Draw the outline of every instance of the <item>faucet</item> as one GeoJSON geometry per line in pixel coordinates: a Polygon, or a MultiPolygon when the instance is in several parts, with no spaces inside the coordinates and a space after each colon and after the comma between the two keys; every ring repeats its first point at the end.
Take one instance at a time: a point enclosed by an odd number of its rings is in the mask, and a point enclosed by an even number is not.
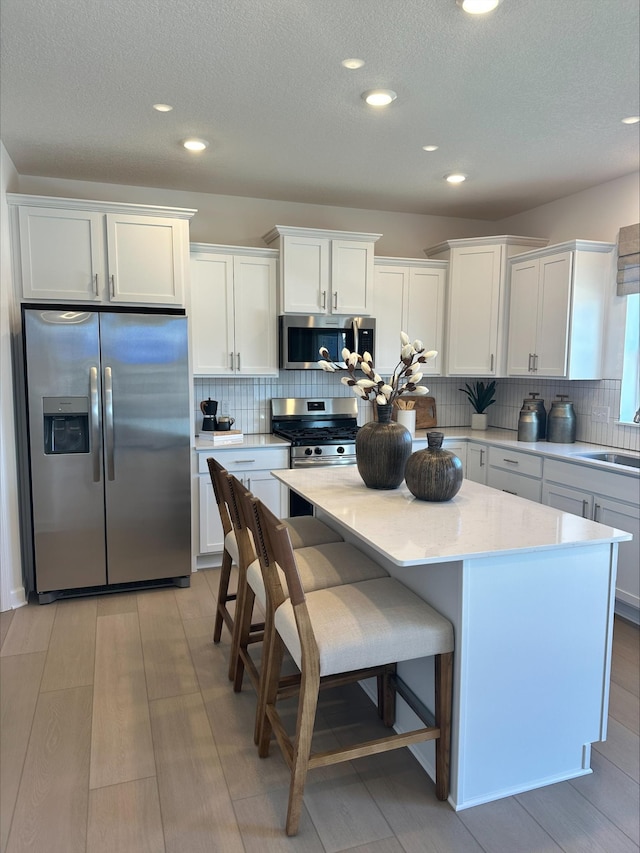
{"type": "Polygon", "coordinates": [[[633,418],[633,422],[637,424],[640,423],[640,408],[638,408],[633,418]]]}

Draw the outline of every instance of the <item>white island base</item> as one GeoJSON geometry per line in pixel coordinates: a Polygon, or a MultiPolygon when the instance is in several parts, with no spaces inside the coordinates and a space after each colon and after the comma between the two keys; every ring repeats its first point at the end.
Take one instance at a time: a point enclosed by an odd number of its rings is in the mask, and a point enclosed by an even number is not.
{"type": "MultiPolygon", "coordinates": [[[[317,506],[315,512],[450,620],[455,634],[450,803],[457,810],[590,773],[590,743],[606,739],[617,547],[629,534],[467,481],[453,501],[443,504],[417,502],[405,487],[384,493],[366,489],[354,468],[323,468],[310,474],[301,469],[277,472],[276,477],[317,506]]],[[[426,705],[433,708],[431,658],[400,662],[397,673],[426,705]]],[[[398,698],[396,729],[404,732],[420,724],[406,704],[398,698]]],[[[434,751],[432,742],[411,747],[418,760],[433,779],[434,751]]],[[[372,685],[364,685],[373,698],[372,685]]]]}

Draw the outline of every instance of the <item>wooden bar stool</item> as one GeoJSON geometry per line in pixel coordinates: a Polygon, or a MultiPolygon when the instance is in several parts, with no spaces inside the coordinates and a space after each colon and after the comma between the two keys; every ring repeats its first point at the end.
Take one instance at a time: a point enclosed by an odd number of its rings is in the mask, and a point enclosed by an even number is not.
{"type": "MultiPolygon", "coordinates": [[[[227,604],[235,601],[237,610],[238,604],[237,598],[238,593],[229,592],[232,565],[239,566],[240,558],[238,543],[227,505],[224,478],[228,472],[216,459],[209,457],[207,461],[216,502],[222,525],[224,538],[224,548],[218,590],[213,637],[214,644],[220,642],[223,622],[233,637],[234,630],[234,617],[227,604]]],[[[342,537],[321,521],[313,517],[306,516],[284,520],[290,530],[292,543],[294,548],[338,541],[342,541],[342,537]]],[[[232,655],[229,670],[229,680],[235,679],[236,662],[232,655]]],[[[255,625],[254,630],[254,642],[261,638],[262,625],[255,625]]],[[[254,554],[250,559],[256,559],[254,554]]]]}
{"type": "Polygon", "coordinates": [[[452,624],[396,579],[385,577],[305,593],[301,583],[296,552],[292,548],[287,528],[259,501],[252,497],[251,502],[262,540],[258,548],[266,586],[271,590],[280,584],[276,564],[285,574],[289,595],[281,601],[274,614],[275,629],[273,646],[265,663],[265,712],[259,746],[260,756],[268,756],[270,737],[274,733],[291,772],[286,827],[287,835],[297,834],[308,770],[432,739],[436,741],[436,795],[441,800],[448,798],[452,685],[453,629],[452,624]],[[383,721],[392,726],[396,688],[424,723],[424,727],[412,732],[393,734],[360,744],[311,754],[311,744],[320,683],[344,683],[348,680],[360,680],[377,672],[385,682],[386,706],[383,721]],[[428,656],[435,656],[435,711],[432,719],[425,719],[425,710],[406,687],[397,687],[393,671],[395,662],[428,656]],[[280,670],[285,647],[301,671],[296,730],[293,739],[286,732],[277,709],[280,670]]]}
{"type": "MultiPolygon", "coordinates": [[[[228,473],[219,478],[221,491],[226,502],[235,534],[239,555],[238,598],[236,604],[236,615],[232,639],[231,658],[235,661],[234,690],[241,690],[244,672],[246,670],[258,695],[260,708],[261,677],[259,668],[249,653],[249,646],[258,640],[262,640],[270,634],[272,621],[259,561],[256,554],[256,546],[259,541],[246,519],[246,511],[242,508],[254,497],[239,480],[228,473]],[[266,613],[265,623],[257,627],[251,622],[256,598],[266,613]]],[[[352,545],[341,541],[327,542],[296,548],[303,586],[307,590],[315,590],[371,578],[388,576],[386,570],[352,545]]],[[[291,532],[291,523],[298,519],[288,519],[280,522],[291,532]]],[[[263,658],[267,644],[265,639],[262,652],[263,658]]],[[[282,574],[282,580],[286,590],[286,582],[282,574]]],[[[258,738],[258,730],[256,726],[256,743],[258,738]]],[[[261,718],[258,714],[257,725],[261,718]]]]}

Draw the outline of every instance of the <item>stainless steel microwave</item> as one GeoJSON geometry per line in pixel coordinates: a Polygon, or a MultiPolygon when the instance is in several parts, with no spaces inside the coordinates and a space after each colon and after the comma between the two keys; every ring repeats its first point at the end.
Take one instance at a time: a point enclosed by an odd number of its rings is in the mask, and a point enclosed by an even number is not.
{"type": "Polygon", "coordinates": [[[317,362],[321,357],[319,351],[324,346],[329,352],[331,361],[342,361],[341,354],[344,348],[360,353],[369,352],[375,358],[375,320],[368,317],[351,317],[332,315],[282,315],[279,319],[279,337],[280,369],[319,369],[317,362]]]}

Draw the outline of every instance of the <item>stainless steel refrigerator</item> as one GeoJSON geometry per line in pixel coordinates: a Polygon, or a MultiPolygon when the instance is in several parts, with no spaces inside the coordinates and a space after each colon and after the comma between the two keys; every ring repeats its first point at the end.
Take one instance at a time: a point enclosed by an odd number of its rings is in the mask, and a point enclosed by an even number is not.
{"type": "Polygon", "coordinates": [[[162,580],[188,586],[191,567],[189,384],[186,317],[165,313],[136,313],[24,306],[23,311],[34,572],[34,587],[42,604],[73,591],[104,591],[123,585],[138,585],[162,580]]]}

